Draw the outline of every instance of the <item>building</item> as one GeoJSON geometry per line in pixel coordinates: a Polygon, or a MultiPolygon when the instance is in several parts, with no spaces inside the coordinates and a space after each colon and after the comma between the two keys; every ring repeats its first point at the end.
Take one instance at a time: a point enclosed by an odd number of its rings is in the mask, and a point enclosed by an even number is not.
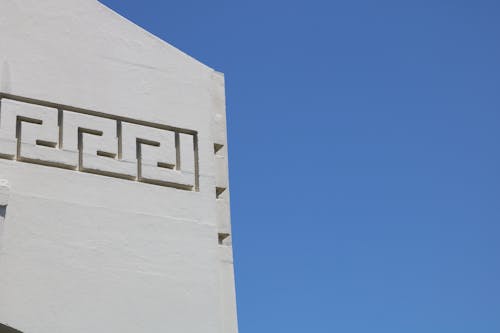
{"type": "Polygon", "coordinates": [[[1,0],[0,8],[0,332],[49,333],[129,332],[224,333],[237,332],[229,205],[224,79],[222,75],[145,31],[94,0],[1,0]]]}

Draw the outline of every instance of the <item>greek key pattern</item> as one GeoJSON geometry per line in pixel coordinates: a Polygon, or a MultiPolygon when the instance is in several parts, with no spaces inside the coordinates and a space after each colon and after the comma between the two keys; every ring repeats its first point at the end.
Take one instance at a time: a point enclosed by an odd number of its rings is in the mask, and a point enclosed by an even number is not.
{"type": "Polygon", "coordinates": [[[198,149],[197,132],[154,123],[150,123],[71,107],[0,94],[0,158],[73,170],[192,191],[199,191],[198,149]]]}

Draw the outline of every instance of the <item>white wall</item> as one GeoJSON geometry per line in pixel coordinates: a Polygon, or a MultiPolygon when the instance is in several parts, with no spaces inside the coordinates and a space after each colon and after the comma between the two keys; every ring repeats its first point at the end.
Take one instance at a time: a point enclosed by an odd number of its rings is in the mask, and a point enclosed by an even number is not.
{"type": "Polygon", "coordinates": [[[5,218],[0,220],[0,322],[27,333],[80,332],[237,332],[227,172],[227,150],[223,76],[141,29],[93,0],[1,0],[0,8],[0,178],[8,182],[5,218]],[[142,161],[137,162],[136,138],[149,140],[141,148],[142,161]],[[78,127],[93,132],[79,137],[78,127]],[[142,168],[138,177],[138,162],[142,168]],[[219,149],[215,154],[214,143],[219,149]]]}

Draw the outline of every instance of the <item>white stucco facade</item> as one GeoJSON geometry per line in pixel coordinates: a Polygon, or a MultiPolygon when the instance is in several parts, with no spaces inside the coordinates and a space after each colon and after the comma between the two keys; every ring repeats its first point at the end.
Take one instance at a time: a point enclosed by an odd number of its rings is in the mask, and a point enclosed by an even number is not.
{"type": "Polygon", "coordinates": [[[230,222],[225,103],[223,75],[202,64],[118,15],[95,0],[1,0],[0,8],[0,323],[25,333],[152,332],[203,333],[236,333],[237,329],[230,222]]]}

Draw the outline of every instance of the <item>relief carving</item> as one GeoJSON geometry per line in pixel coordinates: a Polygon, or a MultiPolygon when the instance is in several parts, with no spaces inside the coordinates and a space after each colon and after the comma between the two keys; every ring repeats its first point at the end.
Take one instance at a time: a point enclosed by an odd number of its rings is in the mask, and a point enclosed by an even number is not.
{"type": "Polygon", "coordinates": [[[199,178],[197,142],[197,132],[165,125],[147,122],[63,106],[56,106],[50,103],[0,95],[0,158],[8,159],[125,179],[157,185],[193,191],[198,191],[199,178]]]}

